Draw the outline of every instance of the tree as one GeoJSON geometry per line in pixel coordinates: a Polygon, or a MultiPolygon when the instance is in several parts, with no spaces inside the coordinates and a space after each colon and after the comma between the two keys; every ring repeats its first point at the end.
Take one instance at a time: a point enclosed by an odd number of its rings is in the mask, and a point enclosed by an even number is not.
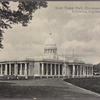
{"type": "Polygon", "coordinates": [[[0,48],[2,49],[3,47],[2,42],[1,44],[3,37],[3,33],[4,33],[3,29],[13,28],[12,27],[11,25],[14,24],[19,24],[19,23],[23,25],[21,26],[27,26],[30,20],[32,20],[33,15],[32,17],[32,15],[36,10],[42,8],[40,7],[46,8],[47,6],[47,2],[45,1],[29,1],[31,2],[27,1],[17,1],[18,5],[17,6],[18,9],[16,11],[11,9],[10,6],[10,2],[8,1],[4,2],[6,1],[0,1],[0,48]]]}

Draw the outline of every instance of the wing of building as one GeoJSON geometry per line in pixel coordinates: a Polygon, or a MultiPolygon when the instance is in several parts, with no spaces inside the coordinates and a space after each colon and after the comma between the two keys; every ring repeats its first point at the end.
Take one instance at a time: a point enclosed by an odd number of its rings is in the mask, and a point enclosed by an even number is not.
{"type": "Polygon", "coordinates": [[[48,39],[46,41],[44,47],[44,56],[38,56],[34,57],[26,58],[26,60],[24,60],[4,61],[0,62],[0,77],[4,77],[4,78],[8,79],[12,76],[16,76],[17,79],[24,78],[34,78],[38,77],[41,78],[46,77],[46,78],[50,77],[54,78],[67,77],[65,78],[70,77],[86,77],[93,76],[93,65],[91,64],[87,64],[83,61],[78,58],[73,57],[59,56],[57,54],[57,47],[55,42],[53,38],[52,39],[52,35],[50,32],[50,35],[48,39]]]}

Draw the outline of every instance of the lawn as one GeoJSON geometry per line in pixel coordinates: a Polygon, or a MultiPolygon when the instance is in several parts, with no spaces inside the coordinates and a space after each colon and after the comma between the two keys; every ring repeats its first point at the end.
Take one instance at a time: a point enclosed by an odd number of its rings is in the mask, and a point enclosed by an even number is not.
{"type": "MultiPolygon", "coordinates": [[[[72,98],[73,94],[74,94],[74,97],[78,98],[78,93],[75,93],[71,91],[65,90],[65,87],[60,86],[59,84],[62,84],[60,83],[59,82],[58,80],[56,84],[56,81],[54,81],[53,85],[52,82],[52,81],[53,80],[49,80],[50,85],[49,83],[49,85],[47,85],[48,83],[48,81],[46,81],[46,78],[44,82],[43,81],[42,79],[34,79],[32,80],[6,80],[0,81],[0,98],[1,98],[5,99],[3,98],[16,99],[24,99],[31,98],[29,99],[38,98],[64,98],[64,97],[68,98],[72,98]],[[40,83],[36,83],[36,81],[42,82],[40,83]],[[57,83],[58,83],[59,83],[58,86],[57,83]],[[46,82],[47,82],[47,83],[46,85],[46,82]],[[42,85],[40,85],[41,83],[42,85]],[[45,85],[43,85],[44,83],[45,85]],[[71,94],[72,96],[70,96],[71,94]],[[50,82],[51,81],[51,83],[50,82]]],[[[85,95],[80,93],[80,94],[83,98],[84,96],[85,95]]],[[[88,97],[87,93],[86,96],[88,97]]],[[[66,88],[69,89],[69,87],[66,88]]],[[[53,79],[55,80],[57,79],[53,79]]]]}
{"type": "MultiPolygon", "coordinates": [[[[98,98],[100,97],[94,94],[91,94],[76,87],[67,83],[68,82],[64,82],[63,79],[54,78],[50,78],[50,79],[45,78],[43,79],[39,79],[23,80],[0,80],[0,98],[7,99],[7,98],[12,99],[26,99],[30,98],[28,99],[39,98],[65,98],[69,99],[76,98],[98,98]]],[[[79,80],[81,80],[82,83],[86,81],[84,80],[88,80],[86,79],[69,79],[66,81],[71,80],[69,81],[73,80],[74,82],[79,80]],[[82,81],[83,80],[85,81],[82,81]]],[[[99,80],[100,82],[100,79],[99,80]]],[[[88,85],[87,86],[88,88],[88,85]]],[[[99,89],[100,91],[100,88],[99,89]]]]}
{"type": "MultiPolygon", "coordinates": [[[[60,91],[64,89],[64,88],[52,86],[16,86],[12,85],[14,86],[10,85],[13,84],[13,80],[11,83],[7,82],[0,82],[0,98],[8,98],[13,99],[11,98],[15,99],[19,98],[22,99],[26,98],[24,99],[29,98],[63,98],[63,94],[67,93],[65,92],[67,91],[60,91]]],[[[28,83],[28,80],[27,81],[28,83]]]]}
{"type": "Polygon", "coordinates": [[[100,93],[100,77],[91,77],[87,78],[74,78],[64,79],[64,81],[68,82],[77,86],[84,88],[88,90],[90,90],[94,92],[100,93]]]}

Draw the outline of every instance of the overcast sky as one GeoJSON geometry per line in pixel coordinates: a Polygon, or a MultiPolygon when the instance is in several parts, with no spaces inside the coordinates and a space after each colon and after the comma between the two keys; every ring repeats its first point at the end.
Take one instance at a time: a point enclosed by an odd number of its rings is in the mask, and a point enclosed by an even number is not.
{"type": "MultiPolygon", "coordinates": [[[[98,2],[68,2],[62,1],[64,2],[59,1],[55,2],[56,1],[51,1],[49,2],[48,3],[48,7],[46,8],[42,8],[36,11],[33,15],[34,16],[32,21],[28,25],[28,27],[23,27],[20,25],[14,25],[12,29],[9,29],[5,30],[4,37],[3,41],[4,49],[1,50],[0,55],[0,60],[5,60],[20,59],[24,59],[28,57],[33,57],[36,55],[43,55],[43,49],[45,42],[48,37],[50,32],[52,32],[52,34],[58,48],[58,55],[63,55],[72,56],[74,49],[74,54],[76,57],[80,57],[84,61],[87,63],[91,63],[96,64],[100,62],[100,12],[98,13],[89,13],[89,10],[86,10],[83,8],[88,7],[98,7],[100,6],[98,2]],[[83,11],[87,11],[87,13],[77,12],[72,12],[72,10],[65,9],[64,7],[82,7],[83,9],[83,11]],[[58,7],[63,8],[61,9],[57,9],[58,7]]],[[[17,9],[15,7],[16,4],[11,3],[13,9],[17,9]]],[[[100,11],[99,9],[92,9],[92,11],[100,11]]],[[[82,8],[81,10],[77,10],[77,11],[82,11],[82,8]]],[[[75,8],[74,11],[76,11],[76,10],[75,8]]]]}

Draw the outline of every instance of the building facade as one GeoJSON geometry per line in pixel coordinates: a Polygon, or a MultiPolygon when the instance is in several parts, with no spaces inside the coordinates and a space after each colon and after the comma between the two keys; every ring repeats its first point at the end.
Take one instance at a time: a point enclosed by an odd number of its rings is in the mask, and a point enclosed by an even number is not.
{"type": "Polygon", "coordinates": [[[6,79],[10,79],[11,76],[15,76],[17,79],[24,78],[35,78],[37,77],[42,78],[46,77],[44,78],[61,78],[66,77],[64,78],[73,77],[89,77],[93,76],[93,65],[91,64],[87,64],[84,62],[74,57],[70,57],[58,56],[57,53],[57,47],[55,41],[53,39],[51,33],[49,37],[47,40],[46,40],[44,48],[44,56],[40,56],[28,58],[24,59],[26,60],[17,61],[19,60],[13,61],[4,61],[0,62],[0,77],[5,77],[6,79]]]}

